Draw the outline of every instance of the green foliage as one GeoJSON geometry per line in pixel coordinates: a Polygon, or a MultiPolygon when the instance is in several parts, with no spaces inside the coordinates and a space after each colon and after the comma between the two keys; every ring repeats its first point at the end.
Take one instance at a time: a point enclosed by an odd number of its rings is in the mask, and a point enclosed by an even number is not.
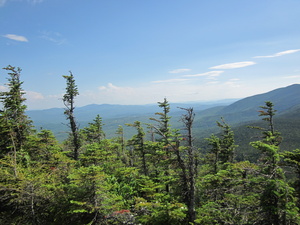
{"type": "Polygon", "coordinates": [[[217,121],[218,128],[219,126],[222,130],[220,137],[215,136],[217,135],[212,134],[211,137],[206,139],[208,142],[209,146],[211,146],[210,153],[209,158],[210,156],[211,163],[214,170],[216,172],[218,171],[220,167],[222,168],[227,165],[225,164],[228,163],[232,163],[233,161],[234,155],[234,151],[237,146],[236,144],[235,146],[234,134],[229,125],[225,123],[225,122],[222,118],[222,123],[218,122],[217,121]]]}
{"type": "Polygon", "coordinates": [[[149,119],[155,121],[158,123],[158,127],[154,127],[158,135],[161,136],[165,143],[166,145],[168,141],[168,140],[171,136],[170,121],[171,117],[169,115],[170,110],[170,106],[166,98],[165,97],[163,102],[158,102],[158,105],[161,109],[162,107],[163,112],[158,112],[154,114],[159,116],[159,118],[151,118],[149,119]]]}
{"type": "Polygon", "coordinates": [[[228,164],[225,170],[220,170],[215,174],[209,173],[198,180],[198,188],[200,191],[200,197],[199,201],[200,205],[197,210],[197,214],[198,216],[196,222],[200,224],[255,224],[257,221],[257,215],[259,212],[259,197],[261,188],[260,187],[261,178],[256,177],[257,169],[255,165],[248,162],[244,162],[240,163],[228,164]]]}
{"type": "Polygon", "coordinates": [[[139,158],[140,163],[139,163],[144,175],[148,175],[148,164],[146,159],[147,157],[147,153],[144,142],[145,142],[145,133],[141,124],[139,121],[137,121],[133,124],[127,124],[127,126],[131,126],[136,128],[137,132],[137,134],[133,136],[131,140],[128,141],[128,145],[132,146],[133,147],[133,151],[136,151],[137,153],[132,155],[138,155],[140,159],[139,158]]]}
{"type": "Polygon", "coordinates": [[[13,67],[9,65],[3,69],[8,71],[9,78],[7,78],[8,81],[7,86],[8,90],[0,93],[0,99],[3,105],[3,109],[0,113],[0,151],[0,157],[6,153],[12,151],[19,151],[22,147],[26,140],[26,138],[29,134],[31,130],[31,122],[25,114],[25,111],[27,107],[24,103],[26,99],[24,97],[25,92],[23,91],[22,86],[23,82],[21,82],[20,77],[21,69],[13,67]]]}
{"type": "Polygon", "coordinates": [[[137,219],[141,224],[150,225],[158,225],[162,224],[171,225],[180,225],[184,223],[186,215],[187,210],[185,205],[181,203],[170,201],[168,196],[161,195],[157,195],[157,199],[154,201],[147,201],[142,198],[136,198],[135,210],[138,214],[137,219]]]}
{"type": "Polygon", "coordinates": [[[79,155],[79,149],[81,145],[79,135],[78,124],[77,126],[74,113],[75,107],[75,99],[77,95],[79,95],[78,89],[76,83],[75,85],[75,80],[73,75],[71,71],[69,76],[65,75],[62,77],[66,79],[66,92],[63,96],[63,102],[66,108],[64,113],[69,121],[71,132],[71,142],[73,146],[74,150],[73,151],[73,157],[76,161],[77,160],[79,155]]]}
{"type": "Polygon", "coordinates": [[[82,137],[80,137],[88,143],[99,142],[103,139],[105,138],[105,134],[103,130],[103,125],[102,119],[99,114],[98,114],[91,124],[90,122],[89,125],[89,126],[81,130],[82,137]]]}
{"type": "Polygon", "coordinates": [[[295,149],[295,150],[290,152],[286,151],[282,153],[281,154],[284,160],[284,164],[292,169],[292,170],[295,174],[296,179],[293,180],[292,185],[294,188],[296,193],[295,194],[296,198],[297,196],[297,203],[298,209],[300,206],[300,149],[295,149]]]}
{"type": "Polygon", "coordinates": [[[286,151],[281,154],[284,159],[285,162],[289,165],[293,167],[294,167],[294,168],[300,176],[300,149],[296,149],[292,151],[289,151],[291,152],[286,151]]]}
{"type": "Polygon", "coordinates": [[[102,219],[106,215],[107,215],[113,211],[117,210],[123,206],[121,198],[117,196],[110,192],[111,186],[107,181],[109,177],[103,172],[101,167],[97,166],[91,166],[87,167],[83,167],[77,168],[70,173],[68,177],[70,180],[68,187],[71,196],[69,196],[70,206],[68,213],[74,216],[80,218],[84,219],[81,223],[79,218],[75,224],[81,224],[88,220],[93,221],[96,223],[102,219]]]}
{"type": "Polygon", "coordinates": [[[142,124],[139,120],[126,125],[135,128],[135,134],[126,142],[123,127],[119,126],[115,138],[105,139],[102,119],[98,114],[95,119],[79,132],[74,117],[74,99],[79,94],[72,74],[63,77],[67,80],[66,93],[63,98],[66,108],[65,113],[70,122],[72,135],[68,141],[70,148],[65,144],[59,144],[51,131],[47,130],[34,131],[30,129],[30,122],[24,114],[23,94],[19,78],[20,70],[10,66],[5,69],[10,71],[10,91],[0,93],[4,107],[0,117],[0,145],[1,149],[0,166],[0,224],[75,224],[103,225],[138,224],[152,225],[201,224],[274,224],[299,224],[299,201],[300,191],[290,185],[291,181],[285,177],[286,166],[291,166],[299,177],[295,177],[294,187],[299,186],[300,150],[280,152],[279,145],[281,141],[280,133],[274,129],[273,117],[276,111],[271,102],[267,102],[260,113],[269,128],[262,128],[263,139],[249,143],[260,153],[258,161],[234,161],[236,146],[233,132],[228,124],[223,121],[216,123],[221,130],[219,135],[213,134],[208,140],[208,146],[200,146],[211,150],[207,153],[201,151],[201,162],[199,146],[195,146],[192,129],[195,115],[192,108],[184,109],[187,113],[180,118],[185,127],[180,130],[170,128],[170,106],[166,99],[158,105],[163,111],[155,114],[159,117],[152,119],[157,125],[149,125],[152,136],[148,141],[142,124]]]}
{"type": "MultiPolygon", "coordinates": [[[[62,154],[57,153],[52,156],[52,160],[38,162],[34,161],[31,161],[29,156],[26,166],[22,161],[16,165],[15,164],[13,159],[9,155],[1,160],[0,164],[1,168],[0,173],[1,180],[0,184],[1,200],[1,208],[0,221],[4,224],[15,224],[19,223],[24,224],[39,224],[47,221],[53,224],[60,224],[56,220],[63,217],[63,206],[67,203],[63,200],[66,197],[64,188],[63,187],[65,176],[69,169],[68,163],[70,163],[69,159],[62,154]],[[14,171],[15,166],[17,168],[17,177],[14,171]]],[[[25,159],[23,155],[21,159],[25,159]]]]}
{"type": "Polygon", "coordinates": [[[279,145],[281,141],[280,133],[274,129],[273,116],[275,115],[275,111],[271,102],[266,102],[266,106],[260,108],[267,110],[261,112],[260,116],[266,116],[262,119],[269,123],[269,129],[261,131],[264,135],[262,141],[251,142],[250,144],[261,152],[260,165],[260,171],[267,179],[262,182],[262,194],[260,199],[261,213],[263,216],[262,222],[265,223],[278,224],[295,223],[299,222],[296,216],[299,213],[294,196],[294,190],[286,181],[283,171],[279,165],[281,155],[279,153],[279,145]],[[292,204],[293,207],[289,208],[292,204]]]}

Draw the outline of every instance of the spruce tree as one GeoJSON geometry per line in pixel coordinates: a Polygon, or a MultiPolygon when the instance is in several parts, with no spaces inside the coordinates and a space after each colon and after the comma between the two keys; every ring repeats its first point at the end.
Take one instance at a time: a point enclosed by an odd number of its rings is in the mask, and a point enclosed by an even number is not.
{"type": "Polygon", "coordinates": [[[24,98],[25,91],[21,88],[23,83],[20,79],[21,69],[9,65],[3,69],[8,71],[9,76],[7,86],[8,90],[0,93],[0,99],[4,108],[1,112],[1,125],[2,127],[1,132],[3,136],[1,143],[1,152],[4,153],[11,150],[12,148],[18,151],[20,150],[25,141],[26,137],[29,133],[32,126],[30,121],[25,113],[26,107],[25,102],[26,98],[24,98]]]}
{"type": "Polygon", "coordinates": [[[71,130],[73,149],[73,157],[76,161],[78,159],[80,144],[79,132],[78,125],[77,125],[74,113],[75,107],[75,99],[77,95],[79,95],[78,89],[76,83],[75,85],[75,80],[73,75],[71,71],[69,76],[65,75],[63,75],[63,79],[65,77],[67,86],[66,87],[66,92],[63,97],[63,102],[66,108],[64,113],[69,121],[69,125],[71,130]]]}
{"type": "Polygon", "coordinates": [[[148,174],[148,170],[147,166],[146,155],[145,138],[145,133],[142,126],[141,127],[141,122],[137,121],[136,121],[132,124],[125,124],[128,126],[135,127],[137,131],[137,134],[133,136],[133,138],[128,141],[129,143],[129,145],[133,146],[134,152],[135,150],[141,159],[142,169],[144,175],[147,176],[148,174]]]}
{"type": "Polygon", "coordinates": [[[81,130],[81,132],[84,136],[84,139],[89,143],[97,142],[98,143],[105,138],[105,134],[103,130],[103,124],[101,116],[98,114],[91,124],[90,122],[89,125],[89,126],[81,130]]]}
{"type": "Polygon", "coordinates": [[[174,146],[173,145],[174,140],[170,126],[170,121],[171,117],[169,115],[170,110],[170,106],[166,98],[165,97],[163,102],[158,102],[158,106],[161,108],[163,112],[158,112],[154,114],[159,116],[159,118],[151,118],[149,119],[155,121],[159,124],[156,126],[152,125],[152,126],[155,130],[157,134],[161,137],[159,141],[160,142],[164,145],[163,148],[165,151],[163,156],[162,156],[164,159],[162,163],[163,163],[164,170],[165,176],[168,181],[166,183],[166,192],[169,193],[170,191],[170,187],[169,180],[171,180],[170,175],[171,154],[171,150],[174,146]]]}
{"type": "Polygon", "coordinates": [[[249,143],[253,146],[253,147],[261,151],[262,155],[260,159],[260,166],[262,175],[266,178],[263,184],[263,189],[260,201],[262,217],[262,224],[270,224],[274,225],[289,224],[295,223],[298,219],[294,216],[298,210],[295,206],[293,195],[294,190],[289,185],[286,181],[283,171],[280,167],[280,162],[279,145],[282,139],[279,132],[275,130],[273,118],[276,111],[272,102],[267,101],[264,106],[259,107],[262,109],[259,116],[263,116],[263,120],[268,122],[268,128],[266,129],[261,128],[263,136],[262,140],[249,143]]]}
{"type": "Polygon", "coordinates": [[[216,173],[217,173],[219,169],[225,169],[226,167],[226,163],[233,163],[234,151],[237,146],[236,144],[235,146],[234,134],[229,125],[225,122],[223,118],[221,118],[222,123],[217,121],[217,125],[222,129],[222,132],[219,137],[213,134],[212,133],[211,137],[206,139],[211,147],[210,151],[212,158],[212,166],[215,174],[216,173]]]}
{"type": "Polygon", "coordinates": [[[22,147],[23,147],[32,127],[32,123],[29,119],[25,113],[26,108],[24,95],[25,93],[22,88],[23,83],[20,79],[21,69],[9,65],[2,69],[8,71],[9,78],[7,78],[8,82],[7,84],[8,90],[0,93],[0,100],[1,100],[3,109],[1,110],[0,117],[0,157],[4,157],[7,153],[11,153],[13,160],[14,176],[17,177],[18,175],[17,162],[17,153],[21,151],[22,147]]]}
{"type": "Polygon", "coordinates": [[[195,115],[193,108],[180,108],[186,111],[186,114],[182,115],[181,120],[184,123],[185,127],[184,129],[187,131],[186,138],[183,139],[187,141],[187,146],[183,147],[181,151],[177,151],[178,153],[177,160],[179,165],[181,169],[181,176],[183,181],[184,187],[183,186],[184,194],[184,201],[187,206],[188,210],[188,222],[193,223],[196,218],[195,206],[196,196],[196,191],[195,180],[197,173],[197,154],[193,142],[193,135],[192,131],[195,115]],[[181,159],[185,157],[185,160],[181,159]]]}

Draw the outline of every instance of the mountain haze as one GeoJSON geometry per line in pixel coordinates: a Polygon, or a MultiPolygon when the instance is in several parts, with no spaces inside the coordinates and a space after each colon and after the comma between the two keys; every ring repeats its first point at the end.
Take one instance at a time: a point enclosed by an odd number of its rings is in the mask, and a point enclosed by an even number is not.
{"type": "MultiPolygon", "coordinates": [[[[300,106],[300,84],[294,84],[289,86],[273,90],[269,92],[252,96],[239,100],[231,100],[215,102],[197,103],[193,102],[189,103],[170,103],[172,120],[171,121],[174,128],[182,128],[182,124],[179,121],[181,116],[184,112],[179,107],[186,108],[193,107],[196,113],[194,125],[194,133],[200,138],[206,137],[211,133],[217,131],[216,122],[222,117],[226,122],[232,126],[236,126],[254,121],[261,120],[258,116],[259,107],[264,105],[265,101],[270,101],[274,103],[277,112],[277,116],[295,118],[299,118],[300,106]]],[[[149,117],[155,117],[155,112],[160,112],[161,109],[156,105],[117,105],[105,104],[99,105],[94,104],[81,107],[75,108],[75,115],[81,129],[95,118],[98,113],[101,116],[105,125],[103,128],[108,135],[108,137],[112,137],[119,125],[123,126],[127,123],[132,123],[137,120],[145,123],[149,123],[149,117]]],[[[36,127],[40,127],[52,130],[59,139],[65,138],[68,130],[67,123],[63,107],[43,110],[31,110],[27,111],[28,116],[33,120],[36,127]]],[[[132,134],[129,132],[129,136],[132,134]]]]}

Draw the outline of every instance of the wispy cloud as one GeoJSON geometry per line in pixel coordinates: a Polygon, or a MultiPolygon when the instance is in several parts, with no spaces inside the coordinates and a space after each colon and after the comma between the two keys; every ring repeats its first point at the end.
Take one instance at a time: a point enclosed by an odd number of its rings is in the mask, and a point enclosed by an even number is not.
{"type": "Polygon", "coordinates": [[[199,77],[203,76],[214,77],[218,76],[224,72],[225,71],[211,71],[209,72],[197,74],[187,75],[183,75],[183,77],[199,77]]]}
{"type": "Polygon", "coordinates": [[[116,93],[121,93],[121,95],[123,94],[124,96],[132,92],[133,89],[130,87],[121,87],[111,84],[113,83],[108,83],[107,86],[100,86],[98,89],[102,92],[106,92],[111,94],[116,93]]]}
{"type": "Polygon", "coordinates": [[[66,41],[65,37],[64,39],[62,35],[62,34],[58,33],[60,32],[43,31],[42,30],[40,37],[41,38],[48,41],[52,42],[58,45],[64,44],[66,41]]]}
{"type": "Polygon", "coordinates": [[[174,74],[186,72],[191,71],[191,69],[188,69],[185,68],[181,69],[177,69],[169,71],[169,73],[173,73],[174,74]]]}
{"type": "MultiPolygon", "coordinates": [[[[87,96],[82,101],[85,105],[92,100],[95,102],[115,104],[140,104],[153,103],[167,97],[170,102],[178,102],[193,101],[206,100],[206,101],[219,99],[234,98],[241,95],[245,88],[238,85],[241,83],[234,79],[231,79],[224,82],[216,81],[203,82],[199,83],[193,82],[175,82],[170,85],[164,82],[148,84],[144,86],[128,87],[117,87],[111,84],[99,87],[101,93],[92,91],[89,96],[87,96]],[[131,91],[127,91],[128,88],[131,91]]],[[[247,97],[247,89],[245,94],[247,97]]]]}
{"type": "Polygon", "coordinates": [[[233,69],[245,67],[250,66],[256,64],[256,62],[250,61],[245,61],[241,62],[238,62],[234,63],[224,64],[208,68],[211,69],[233,69]]]}
{"type": "Polygon", "coordinates": [[[100,85],[99,90],[104,91],[115,90],[119,90],[123,88],[116,86],[111,83],[108,83],[107,86],[101,86],[100,85]]]}
{"type": "Polygon", "coordinates": [[[242,86],[240,85],[235,81],[228,81],[223,84],[231,87],[234,87],[237,88],[242,86]]]}
{"type": "Polygon", "coordinates": [[[187,79],[177,78],[179,79],[172,79],[164,80],[152,81],[152,83],[175,83],[189,80],[187,79]]]}
{"type": "Polygon", "coordinates": [[[241,80],[237,78],[233,78],[231,79],[230,79],[223,84],[226,85],[227,85],[231,87],[240,87],[239,81],[241,80]]]}
{"type": "Polygon", "coordinates": [[[41,100],[45,98],[42,94],[37,92],[31,91],[26,91],[25,95],[28,101],[29,100],[33,101],[36,100],[41,100]]]}
{"type": "Polygon", "coordinates": [[[8,91],[8,88],[5,86],[0,85],[0,91],[8,91]]]}
{"type": "Polygon", "coordinates": [[[111,83],[106,84],[108,85],[103,86],[99,86],[97,92],[91,91],[86,92],[81,95],[81,99],[82,105],[86,105],[86,101],[100,102],[104,103],[103,102],[112,104],[116,103],[118,104],[128,102],[129,99],[133,99],[137,97],[135,96],[140,96],[140,93],[136,93],[136,91],[134,88],[125,86],[117,86],[111,83]]]}
{"type": "Polygon", "coordinates": [[[212,85],[217,84],[221,82],[219,81],[210,81],[205,84],[212,85]]]}
{"type": "Polygon", "coordinates": [[[2,36],[12,40],[23,42],[28,42],[28,39],[26,37],[18,35],[12,34],[7,34],[2,36]]]}
{"type": "Polygon", "coordinates": [[[27,0],[27,2],[34,4],[40,3],[44,1],[45,0],[27,0]]]}
{"type": "Polygon", "coordinates": [[[289,76],[282,77],[288,79],[300,78],[300,75],[292,75],[290,76],[289,76]]]}
{"type": "Polygon", "coordinates": [[[272,55],[260,56],[256,56],[252,58],[269,58],[278,57],[289,54],[295,53],[300,51],[300,49],[295,49],[291,50],[288,50],[276,53],[272,55]]]}
{"type": "MultiPolygon", "coordinates": [[[[27,2],[31,4],[35,4],[43,2],[45,0],[19,0],[19,2],[27,2]]],[[[0,0],[0,7],[4,6],[7,2],[11,1],[13,0],[0,0]]]]}
{"type": "Polygon", "coordinates": [[[210,71],[205,73],[193,74],[184,75],[180,76],[185,78],[176,78],[172,79],[160,80],[153,81],[151,82],[157,84],[162,83],[178,83],[182,82],[189,81],[192,79],[190,78],[202,77],[206,77],[208,79],[214,79],[224,72],[225,71],[210,71]]]}

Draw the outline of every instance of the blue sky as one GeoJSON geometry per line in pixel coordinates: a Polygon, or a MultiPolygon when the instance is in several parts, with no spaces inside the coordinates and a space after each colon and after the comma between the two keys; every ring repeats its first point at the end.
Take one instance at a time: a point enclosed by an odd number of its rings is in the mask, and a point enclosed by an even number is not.
{"type": "MultiPolygon", "coordinates": [[[[76,99],[76,106],[107,103],[114,104],[141,104],[156,103],[166,97],[171,102],[206,101],[234,98],[241,98],[261,93],[300,82],[300,0],[294,0],[184,0],[32,0],[0,0],[0,68],[10,65],[22,68],[21,78],[24,82],[23,88],[26,92],[28,109],[38,109],[56,107],[64,107],[61,98],[65,90],[65,81],[61,75],[68,75],[70,70],[74,74],[80,95],[76,99]]],[[[5,89],[7,75],[5,70],[0,71],[0,91],[5,89]]]]}

